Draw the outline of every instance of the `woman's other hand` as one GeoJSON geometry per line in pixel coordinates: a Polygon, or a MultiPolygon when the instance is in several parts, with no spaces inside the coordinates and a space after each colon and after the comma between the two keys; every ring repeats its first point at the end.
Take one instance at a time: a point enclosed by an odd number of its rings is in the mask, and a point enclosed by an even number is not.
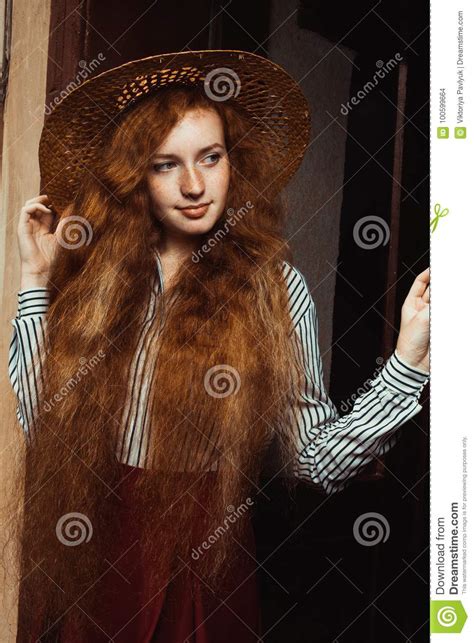
{"type": "Polygon", "coordinates": [[[430,267],[417,276],[403,304],[401,318],[401,326],[396,348],[398,355],[413,367],[429,372],[429,339],[430,329],[429,325],[430,305],[430,267]]]}
{"type": "Polygon", "coordinates": [[[26,201],[20,212],[17,235],[21,267],[21,281],[20,290],[40,286],[47,286],[51,264],[55,256],[58,244],[56,234],[51,232],[54,221],[54,215],[52,210],[46,206],[48,199],[47,195],[40,195],[26,201]]]}

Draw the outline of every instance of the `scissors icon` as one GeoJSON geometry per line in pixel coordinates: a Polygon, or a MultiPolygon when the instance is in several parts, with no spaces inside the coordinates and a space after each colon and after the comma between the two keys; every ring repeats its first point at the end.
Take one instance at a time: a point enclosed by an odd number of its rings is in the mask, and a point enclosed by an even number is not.
{"type": "Polygon", "coordinates": [[[438,224],[439,219],[445,216],[449,213],[449,209],[445,208],[441,211],[441,206],[438,202],[434,207],[435,217],[431,220],[430,225],[430,226],[432,234],[435,230],[438,224]]]}

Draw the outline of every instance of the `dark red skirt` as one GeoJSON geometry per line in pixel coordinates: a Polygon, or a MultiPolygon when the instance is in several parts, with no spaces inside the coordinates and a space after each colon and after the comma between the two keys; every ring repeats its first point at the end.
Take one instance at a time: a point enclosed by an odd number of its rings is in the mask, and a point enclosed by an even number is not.
{"type": "MultiPolygon", "coordinates": [[[[127,510],[130,491],[137,477],[143,474],[143,469],[121,464],[123,475],[117,491],[123,502],[118,504],[124,529],[111,546],[110,561],[113,565],[97,583],[94,589],[100,599],[96,612],[88,615],[87,631],[72,631],[71,627],[65,624],[58,640],[64,643],[104,643],[110,641],[117,643],[223,643],[254,643],[260,640],[261,630],[260,603],[256,572],[256,554],[254,533],[250,516],[240,518],[246,521],[244,536],[240,543],[239,558],[226,573],[225,595],[217,595],[193,574],[178,571],[174,577],[163,579],[161,591],[151,596],[144,596],[144,581],[146,570],[137,564],[137,542],[139,538],[136,525],[126,518],[130,515],[127,510]]],[[[48,633],[32,633],[31,643],[49,641],[48,633]]],[[[205,472],[206,485],[211,491],[215,473],[205,472]]]]}

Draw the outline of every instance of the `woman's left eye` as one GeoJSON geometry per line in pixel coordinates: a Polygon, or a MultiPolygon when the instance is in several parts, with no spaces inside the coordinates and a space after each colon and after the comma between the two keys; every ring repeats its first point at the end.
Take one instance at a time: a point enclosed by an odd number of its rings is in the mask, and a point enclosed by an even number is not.
{"type": "Polygon", "coordinates": [[[216,153],[213,153],[204,158],[206,159],[213,158],[217,161],[220,159],[220,154],[216,153]]]}

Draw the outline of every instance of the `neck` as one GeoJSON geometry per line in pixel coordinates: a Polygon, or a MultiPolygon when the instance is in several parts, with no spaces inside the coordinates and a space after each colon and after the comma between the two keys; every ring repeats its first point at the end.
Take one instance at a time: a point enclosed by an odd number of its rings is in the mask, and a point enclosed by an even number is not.
{"type": "Polygon", "coordinates": [[[180,262],[190,257],[193,252],[199,248],[202,242],[201,235],[191,236],[176,236],[168,233],[163,234],[157,247],[160,257],[176,262],[180,262]]]}

